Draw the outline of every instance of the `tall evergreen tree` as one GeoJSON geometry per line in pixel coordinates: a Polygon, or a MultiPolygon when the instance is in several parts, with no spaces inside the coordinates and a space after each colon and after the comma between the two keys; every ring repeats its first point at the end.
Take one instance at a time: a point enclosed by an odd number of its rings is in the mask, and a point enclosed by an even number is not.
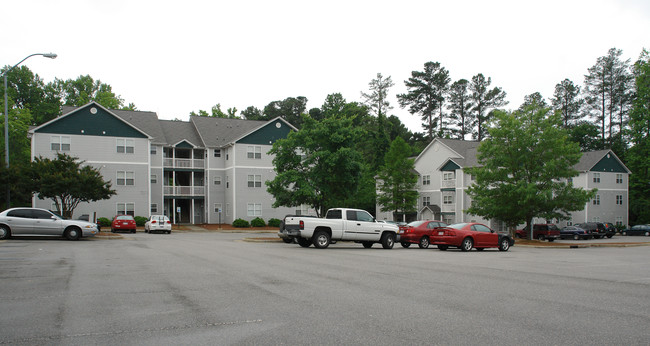
{"type": "Polygon", "coordinates": [[[387,100],[389,89],[394,86],[391,76],[384,78],[381,73],[377,73],[377,78],[374,79],[369,83],[370,93],[360,92],[364,103],[368,106],[371,112],[376,116],[386,115],[387,111],[393,108],[387,100]]]}
{"type": "Polygon", "coordinates": [[[454,126],[453,130],[458,139],[465,139],[466,135],[471,134],[471,128],[473,121],[471,109],[473,105],[469,93],[469,82],[465,79],[460,79],[452,84],[449,93],[449,103],[448,108],[450,111],[450,123],[454,126]]]}
{"type": "Polygon", "coordinates": [[[564,127],[567,128],[581,118],[580,112],[584,101],[580,96],[580,86],[576,85],[569,79],[566,79],[556,85],[554,93],[551,101],[553,109],[561,111],[562,118],[564,127]]]}
{"type": "Polygon", "coordinates": [[[448,71],[438,62],[427,62],[424,66],[424,71],[412,71],[411,76],[405,83],[408,90],[407,93],[397,95],[398,101],[402,109],[409,105],[409,112],[414,115],[419,114],[423,122],[422,126],[428,134],[429,138],[433,138],[436,130],[440,133],[444,132],[443,128],[444,122],[439,120],[443,117],[442,108],[450,80],[448,71]],[[439,117],[434,116],[436,112],[439,112],[439,117]]]}
{"type": "Polygon", "coordinates": [[[504,106],[509,102],[505,101],[506,94],[501,88],[497,87],[490,89],[491,81],[490,77],[486,78],[480,73],[472,77],[469,87],[470,91],[470,98],[473,104],[472,110],[473,114],[475,131],[473,134],[473,138],[480,141],[487,136],[487,123],[490,119],[493,113],[488,111],[504,106]]]}

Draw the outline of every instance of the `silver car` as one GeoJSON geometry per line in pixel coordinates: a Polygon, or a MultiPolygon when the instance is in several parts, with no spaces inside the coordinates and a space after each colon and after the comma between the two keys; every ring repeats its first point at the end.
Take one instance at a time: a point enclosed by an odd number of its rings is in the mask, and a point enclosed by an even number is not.
{"type": "Polygon", "coordinates": [[[0,239],[6,239],[12,236],[62,236],[69,240],[77,240],[83,237],[90,237],[96,235],[99,231],[96,224],[79,220],[67,220],[47,210],[38,208],[11,208],[0,213],[0,239]]]}

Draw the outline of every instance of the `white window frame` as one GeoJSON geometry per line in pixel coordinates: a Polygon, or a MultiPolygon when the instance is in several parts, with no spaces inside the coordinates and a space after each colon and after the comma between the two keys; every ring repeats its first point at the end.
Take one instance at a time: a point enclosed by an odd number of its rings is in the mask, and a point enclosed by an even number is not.
{"type": "Polygon", "coordinates": [[[222,179],[220,178],[222,177],[218,175],[214,177],[214,185],[221,185],[222,179]]]}
{"type": "Polygon", "coordinates": [[[594,198],[592,204],[595,205],[600,205],[600,195],[596,194],[594,198]]]}
{"type": "Polygon", "coordinates": [[[616,184],[622,184],[623,182],[623,174],[619,173],[617,173],[616,176],[616,184]]]}
{"type": "Polygon", "coordinates": [[[119,138],[117,139],[116,140],[116,152],[122,154],[134,154],[135,150],[135,143],[134,139],[123,138],[119,138]]]}
{"type": "Polygon", "coordinates": [[[600,173],[593,173],[593,180],[592,178],[593,183],[599,183],[601,182],[601,178],[600,173]]]}
{"type": "Polygon", "coordinates": [[[54,151],[70,151],[71,147],[71,137],[69,136],[51,136],[50,139],[50,149],[54,151]]]}
{"type": "Polygon", "coordinates": [[[453,195],[443,195],[443,204],[448,205],[452,204],[454,203],[453,199],[454,201],[453,195]]]}
{"type": "Polygon", "coordinates": [[[123,203],[116,203],[116,215],[128,215],[135,216],[135,203],[131,202],[125,202],[123,203]]]}
{"type": "Polygon", "coordinates": [[[621,216],[620,216],[616,217],[615,225],[616,224],[618,226],[622,226],[623,224],[623,217],[621,216]]]}
{"type": "Polygon", "coordinates": [[[248,175],[248,187],[251,188],[261,188],[262,184],[261,183],[261,175],[248,175]]]}
{"type": "Polygon", "coordinates": [[[450,180],[454,180],[455,178],[455,172],[447,171],[449,172],[443,172],[443,180],[447,181],[450,180]]]}
{"type": "Polygon", "coordinates": [[[623,205],[623,195],[616,195],[616,205],[623,205]]]}
{"type": "Polygon", "coordinates": [[[423,175],[422,178],[422,185],[429,185],[431,184],[431,180],[430,175],[423,175]]]}
{"type": "Polygon", "coordinates": [[[261,203],[248,203],[247,206],[247,216],[254,217],[258,217],[262,216],[262,207],[261,203]]]}
{"type": "Polygon", "coordinates": [[[156,155],[157,153],[157,147],[152,145],[151,147],[150,145],[150,154],[152,155],[156,155]]]}
{"type": "Polygon", "coordinates": [[[156,203],[152,203],[154,204],[151,204],[151,214],[157,214],[158,212],[158,205],[156,203]]]}
{"type": "Polygon", "coordinates": [[[426,206],[431,205],[430,202],[430,197],[428,196],[423,196],[422,199],[422,203],[423,207],[426,206]]]}
{"type": "Polygon", "coordinates": [[[135,172],[131,171],[117,171],[116,178],[116,185],[121,186],[134,186],[135,184],[135,172]]]}
{"type": "Polygon", "coordinates": [[[223,212],[222,203],[215,203],[214,206],[214,212],[218,214],[220,209],[222,213],[223,212]]]}
{"type": "Polygon", "coordinates": [[[153,184],[157,184],[157,176],[156,174],[152,174],[150,180],[152,185],[153,184]]]}
{"type": "Polygon", "coordinates": [[[247,149],[247,158],[252,159],[261,159],[261,146],[248,146],[247,149]]]}
{"type": "Polygon", "coordinates": [[[221,150],[219,149],[214,149],[214,157],[221,157],[221,150]]]}

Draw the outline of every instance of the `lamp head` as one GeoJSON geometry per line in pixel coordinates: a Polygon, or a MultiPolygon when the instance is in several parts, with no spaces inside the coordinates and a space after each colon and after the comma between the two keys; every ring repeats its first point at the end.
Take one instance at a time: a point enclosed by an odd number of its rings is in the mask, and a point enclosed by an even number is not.
{"type": "Polygon", "coordinates": [[[43,56],[48,58],[55,59],[57,56],[57,54],[51,53],[47,53],[43,54],[43,56]]]}

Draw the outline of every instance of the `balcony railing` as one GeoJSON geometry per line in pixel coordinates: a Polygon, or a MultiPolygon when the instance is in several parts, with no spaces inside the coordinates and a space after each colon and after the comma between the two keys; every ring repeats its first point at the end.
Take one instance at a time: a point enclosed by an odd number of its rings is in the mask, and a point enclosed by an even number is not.
{"type": "Polygon", "coordinates": [[[179,158],[175,159],[169,158],[165,158],[163,163],[164,167],[175,168],[205,168],[205,160],[201,159],[181,159],[179,158]]]}
{"type": "Polygon", "coordinates": [[[456,186],[456,180],[454,179],[452,180],[442,180],[441,188],[455,188],[456,186]]]}
{"type": "Polygon", "coordinates": [[[456,207],[455,204],[443,204],[441,207],[441,212],[454,212],[456,211],[456,207]]]}
{"type": "Polygon", "coordinates": [[[183,196],[204,196],[205,192],[205,186],[164,186],[164,195],[183,196]]]}

